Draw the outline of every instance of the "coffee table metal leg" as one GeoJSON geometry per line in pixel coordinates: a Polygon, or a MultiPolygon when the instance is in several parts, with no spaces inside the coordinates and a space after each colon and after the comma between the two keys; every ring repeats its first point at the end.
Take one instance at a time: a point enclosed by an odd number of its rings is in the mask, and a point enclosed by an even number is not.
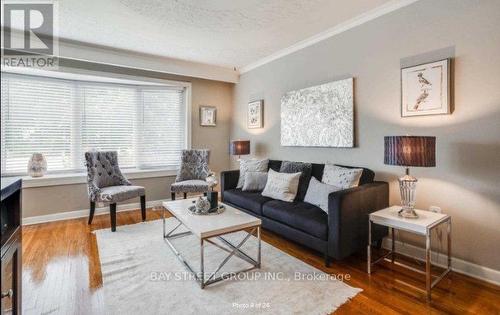
{"type": "Polygon", "coordinates": [[[182,225],[183,224],[179,222],[177,226],[171,230],[166,234],[164,234],[164,238],[172,238],[180,236],[182,236],[187,235],[192,233],[188,231],[180,233],[173,234],[174,231],[182,225]]]}
{"type": "Polygon", "coordinates": [[[173,244],[169,241],[169,237],[168,236],[164,238],[165,241],[168,245],[174,254],[181,263],[185,266],[188,271],[194,275],[197,280],[198,281],[199,281],[199,277],[198,276],[193,269],[189,264],[176,249],[173,244]]]}
{"type": "Polygon", "coordinates": [[[258,262],[241,250],[236,248],[237,247],[222,237],[220,236],[217,238],[230,248],[228,249],[223,247],[216,243],[209,240],[206,240],[206,241],[219,248],[229,253],[232,253],[234,249],[238,249],[234,252],[234,255],[242,259],[255,266],[258,266],[258,262]]]}
{"type": "Polygon", "coordinates": [[[258,242],[258,246],[257,261],[258,263],[257,268],[260,268],[261,266],[261,228],[259,225],[257,230],[258,242]]]}
{"type": "Polygon", "coordinates": [[[391,258],[392,263],[394,263],[395,259],[395,229],[393,228],[391,228],[391,235],[392,239],[391,250],[392,251],[391,258]]]}
{"type": "Polygon", "coordinates": [[[200,245],[200,285],[201,289],[204,289],[205,284],[204,267],[204,240],[205,239],[201,238],[200,245]]]}
{"type": "Polygon", "coordinates": [[[163,236],[165,241],[178,259],[194,276],[199,283],[201,288],[202,289],[211,284],[231,277],[240,273],[249,271],[256,268],[260,268],[261,260],[261,247],[260,226],[255,227],[247,236],[236,245],[232,244],[221,236],[216,236],[229,247],[229,249],[225,248],[209,239],[201,238],[200,241],[200,274],[197,274],[189,264],[176,249],[169,239],[187,236],[193,234],[190,231],[173,234],[173,232],[183,224],[179,220],[179,224],[172,229],[167,234],[165,224],[163,225],[164,232],[163,236]],[[228,252],[229,254],[219,265],[215,272],[214,272],[207,278],[205,277],[204,254],[204,245],[205,241],[214,245],[228,252]],[[232,256],[236,256],[252,264],[252,267],[238,271],[229,273],[218,277],[214,277],[217,273],[227,262],[232,256]],[[257,231],[258,243],[258,260],[256,261],[251,258],[240,249],[243,244],[248,240],[250,236],[254,235],[255,231],[257,231]]]}
{"type": "Polygon", "coordinates": [[[166,209],[164,208],[163,207],[162,215],[163,231],[163,237],[165,238],[166,229],[165,224],[165,213],[166,209]]]}
{"type": "Polygon", "coordinates": [[[210,276],[207,280],[208,281],[215,277],[215,276],[219,271],[236,252],[240,250],[241,246],[246,242],[251,235],[249,232],[248,235],[236,246],[234,246],[234,247],[230,253],[219,265],[216,269],[210,276]]]}

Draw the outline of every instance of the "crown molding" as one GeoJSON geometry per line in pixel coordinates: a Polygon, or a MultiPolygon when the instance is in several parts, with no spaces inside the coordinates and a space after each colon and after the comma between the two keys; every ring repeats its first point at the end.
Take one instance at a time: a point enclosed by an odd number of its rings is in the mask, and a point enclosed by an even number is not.
{"type": "MultiPolygon", "coordinates": [[[[136,51],[127,50],[84,42],[61,37],[58,37],[54,56],[60,59],[62,59],[101,64],[111,66],[169,74],[188,77],[219,81],[231,83],[237,83],[239,79],[239,72],[227,67],[193,61],[149,54],[136,51]]],[[[2,32],[6,31],[10,31],[11,36],[20,40],[24,40],[24,32],[17,29],[4,28],[2,25],[2,32]]],[[[22,50],[7,49],[2,46],[2,55],[5,50],[17,51],[22,52],[22,50]]]]}
{"type": "Polygon", "coordinates": [[[394,0],[385,4],[337,25],[333,27],[299,42],[288,47],[247,65],[239,69],[240,74],[245,73],[278,59],[312,45],[365,23],[409,5],[420,0],[394,0]]]}

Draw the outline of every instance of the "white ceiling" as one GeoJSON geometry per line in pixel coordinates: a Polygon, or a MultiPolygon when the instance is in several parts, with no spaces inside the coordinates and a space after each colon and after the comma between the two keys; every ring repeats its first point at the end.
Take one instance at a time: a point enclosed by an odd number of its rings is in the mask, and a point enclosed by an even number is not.
{"type": "Polygon", "coordinates": [[[152,55],[179,59],[244,70],[263,63],[281,55],[287,50],[304,47],[303,43],[312,37],[321,40],[351,26],[356,25],[417,0],[103,0],[59,0],[59,36],[64,39],[74,40],[90,44],[121,49],[152,55]]]}
{"type": "Polygon", "coordinates": [[[59,4],[59,35],[63,38],[155,55],[181,59],[222,66],[241,68],[288,47],[300,41],[394,1],[386,0],[178,0],[61,0],[59,4]]]}

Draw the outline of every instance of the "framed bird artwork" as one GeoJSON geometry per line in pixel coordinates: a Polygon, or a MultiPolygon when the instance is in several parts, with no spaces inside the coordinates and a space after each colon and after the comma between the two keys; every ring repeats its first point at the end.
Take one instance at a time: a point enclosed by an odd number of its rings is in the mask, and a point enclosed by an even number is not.
{"type": "Polygon", "coordinates": [[[445,114],[450,114],[450,58],[438,61],[401,69],[401,117],[428,115],[445,114]]]}

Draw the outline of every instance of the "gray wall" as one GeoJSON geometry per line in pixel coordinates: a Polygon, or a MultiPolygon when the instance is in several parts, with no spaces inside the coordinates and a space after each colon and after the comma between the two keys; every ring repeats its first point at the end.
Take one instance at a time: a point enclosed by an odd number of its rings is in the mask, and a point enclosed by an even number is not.
{"type": "Polygon", "coordinates": [[[253,154],[273,158],[317,162],[331,162],[369,167],[376,171],[376,179],[390,181],[391,204],[399,203],[397,179],[404,169],[383,164],[383,137],[387,135],[433,135],[437,137],[437,166],[433,168],[415,168],[411,171],[419,180],[417,194],[417,207],[425,209],[432,205],[440,206],[453,219],[453,253],[456,257],[491,268],[500,269],[500,255],[495,251],[500,243],[500,167],[500,0],[468,1],[439,1],[423,0],[258,68],[242,75],[234,91],[234,121],[230,137],[251,140],[253,154]],[[348,77],[355,77],[355,119],[356,149],[281,147],[280,142],[280,98],[285,92],[348,77]],[[400,67],[440,59],[453,56],[454,64],[454,89],[455,109],[452,115],[400,118],[400,67]],[[246,129],[246,110],[248,101],[264,98],[264,129],[246,129]]]}
{"type": "MultiPolygon", "coordinates": [[[[35,216],[45,215],[71,211],[88,209],[89,205],[89,201],[87,195],[87,188],[86,184],[72,184],[70,185],[63,185],[42,187],[24,188],[22,194],[23,201],[22,209],[24,218],[35,216]]],[[[175,177],[155,177],[157,178],[137,179],[130,180],[133,185],[140,185],[145,187],[147,200],[158,200],[170,198],[169,186],[175,179],[175,177]]],[[[121,203],[123,204],[130,203],[139,203],[139,198],[135,198],[121,203]]]]}
{"type": "MultiPolygon", "coordinates": [[[[228,147],[232,106],[232,96],[233,84],[208,80],[163,74],[163,73],[122,68],[75,61],[66,61],[62,60],[61,66],[70,68],[146,77],[162,79],[186,81],[192,83],[192,148],[207,148],[211,150],[210,167],[214,171],[219,172],[229,167],[228,147]],[[209,105],[217,107],[217,127],[199,127],[199,105],[209,105]]],[[[84,209],[89,208],[85,183],[84,184],[65,185],[30,188],[23,189],[23,218],[84,209]]],[[[147,200],[158,200],[170,198],[170,185],[176,178],[172,176],[143,179],[135,179],[130,181],[134,184],[144,186],[147,194],[147,200]]],[[[124,203],[140,202],[136,200],[131,200],[124,203]]]]}

